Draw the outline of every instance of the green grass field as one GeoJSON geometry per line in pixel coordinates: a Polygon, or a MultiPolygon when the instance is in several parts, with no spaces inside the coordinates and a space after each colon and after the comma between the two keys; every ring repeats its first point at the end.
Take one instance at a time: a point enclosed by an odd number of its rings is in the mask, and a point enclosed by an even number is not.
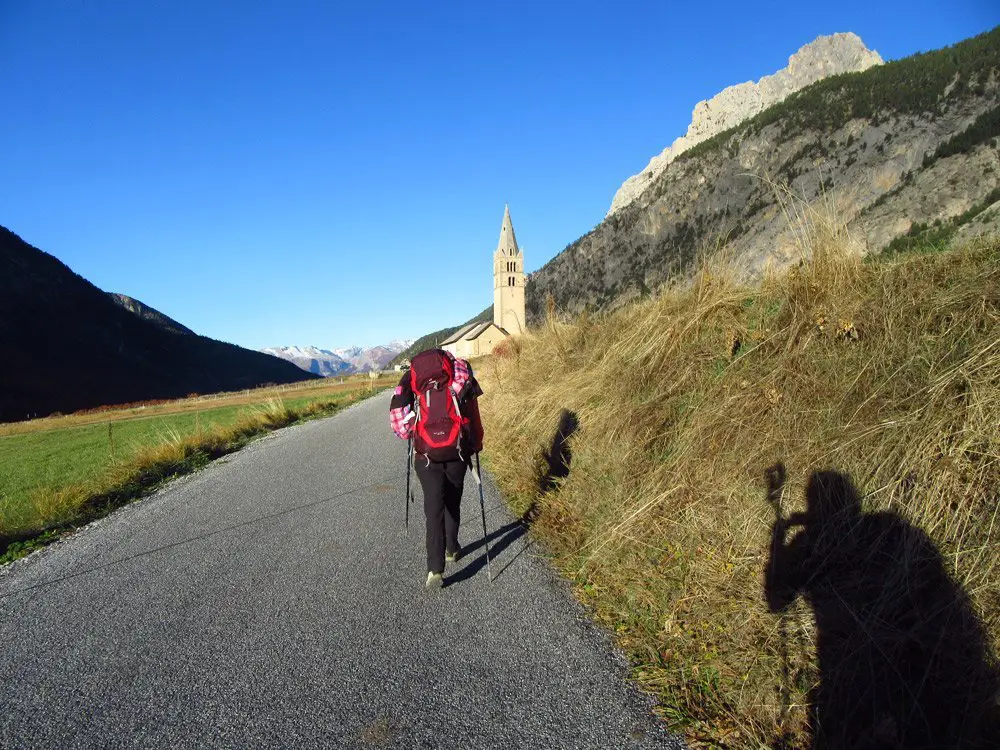
{"type": "Polygon", "coordinates": [[[187,437],[220,427],[229,427],[252,407],[228,406],[191,413],[174,414],[100,423],[49,431],[0,437],[0,503],[10,506],[24,503],[32,493],[41,490],[59,490],[71,484],[91,481],[119,461],[128,461],[147,446],[187,437]]]}
{"type": "Polygon", "coordinates": [[[377,381],[355,378],[345,381],[315,381],[298,385],[192,399],[0,425],[0,561],[17,557],[33,547],[39,536],[48,537],[84,522],[149,491],[167,478],[196,469],[213,458],[235,450],[258,435],[298,421],[328,415],[396,381],[391,375],[377,381]]]}

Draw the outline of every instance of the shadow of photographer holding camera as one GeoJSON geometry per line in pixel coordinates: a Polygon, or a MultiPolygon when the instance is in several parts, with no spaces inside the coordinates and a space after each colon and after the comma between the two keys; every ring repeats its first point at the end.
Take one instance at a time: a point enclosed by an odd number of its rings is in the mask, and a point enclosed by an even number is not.
{"type": "Polygon", "coordinates": [[[966,594],[948,574],[943,559],[928,535],[895,512],[862,513],[860,494],[847,475],[833,470],[813,472],[806,488],[807,511],[783,517],[780,502],[785,479],[785,467],[779,463],[767,471],[768,499],[776,511],[765,581],[766,600],[772,613],[784,612],[800,593],[814,610],[819,681],[810,694],[809,721],[813,748],[997,748],[997,673],[987,637],[966,594]],[[792,529],[799,529],[790,540],[785,540],[792,529]]]}

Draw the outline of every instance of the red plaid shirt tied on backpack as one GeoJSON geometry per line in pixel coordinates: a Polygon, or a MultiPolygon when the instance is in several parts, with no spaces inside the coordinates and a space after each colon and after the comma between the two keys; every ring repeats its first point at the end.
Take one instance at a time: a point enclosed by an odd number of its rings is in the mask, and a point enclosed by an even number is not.
{"type": "MultiPolygon", "coordinates": [[[[401,439],[408,439],[412,436],[415,420],[415,413],[409,404],[404,404],[400,407],[396,408],[390,408],[389,414],[391,427],[394,433],[401,439]]],[[[402,385],[396,385],[394,392],[394,398],[402,396],[404,392],[402,385]]]]}

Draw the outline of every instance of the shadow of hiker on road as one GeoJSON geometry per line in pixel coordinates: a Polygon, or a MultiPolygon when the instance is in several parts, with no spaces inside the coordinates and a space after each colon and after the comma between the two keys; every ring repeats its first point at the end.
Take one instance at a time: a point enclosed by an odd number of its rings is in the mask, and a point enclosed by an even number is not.
{"type": "MultiPolygon", "coordinates": [[[[576,413],[563,408],[550,445],[542,455],[542,463],[538,469],[537,484],[540,494],[544,495],[558,486],[558,480],[563,479],[568,475],[572,455],[568,440],[580,426],[576,413]]],[[[490,543],[490,561],[495,562],[506,548],[526,534],[537,514],[537,503],[533,501],[520,518],[488,534],[486,538],[490,543]]],[[[469,579],[487,566],[487,561],[484,549],[483,554],[454,574],[444,578],[445,586],[469,579]]],[[[482,538],[463,547],[463,559],[479,548],[486,548],[482,538]]],[[[502,574],[510,564],[531,545],[530,541],[510,560],[493,574],[495,578],[502,574]]]]}
{"type": "MultiPolygon", "coordinates": [[[[490,561],[495,567],[498,557],[513,543],[525,536],[530,525],[523,516],[488,534],[486,538],[490,543],[490,561]]],[[[445,587],[471,578],[484,569],[487,565],[485,549],[485,540],[481,537],[475,541],[462,547],[462,560],[466,559],[474,552],[481,549],[482,553],[475,560],[468,562],[459,570],[451,575],[446,575],[444,579],[445,587]]],[[[514,561],[510,560],[499,570],[494,569],[494,580],[514,561]]],[[[523,548],[514,559],[524,551],[523,548]]],[[[525,545],[525,549],[531,544],[525,545]]]]}
{"type": "Polygon", "coordinates": [[[893,511],[862,513],[860,494],[847,475],[836,471],[817,471],[811,475],[806,488],[807,511],[784,518],[779,502],[786,475],[783,464],[768,469],[768,497],[776,512],[765,579],[765,594],[771,612],[784,612],[800,593],[815,611],[818,682],[810,694],[809,723],[813,748],[997,748],[997,706],[998,674],[988,638],[963,588],[950,577],[942,557],[927,534],[893,511]],[[785,537],[792,528],[800,529],[790,541],[785,537]]]}

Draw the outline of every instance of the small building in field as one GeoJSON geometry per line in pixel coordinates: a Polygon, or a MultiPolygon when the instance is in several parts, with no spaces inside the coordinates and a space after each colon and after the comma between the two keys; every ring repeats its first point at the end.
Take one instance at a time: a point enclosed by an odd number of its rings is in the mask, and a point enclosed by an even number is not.
{"type": "Polygon", "coordinates": [[[472,323],[463,327],[439,344],[440,348],[448,350],[456,356],[464,359],[490,354],[496,345],[510,336],[522,333],[525,329],[525,289],[526,277],[524,272],[523,255],[517,243],[510,216],[509,207],[506,205],[498,245],[493,255],[494,318],[493,322],[472,323]]]}
{"type": "Polygon", "coordinates": [[[492,322],[480,322],[467,325],[460,329],[440,344],[440,348],[449,351],[457,357],[463,359],[477,357],[491,353],[496,345],[508,337],[509,333],[492,322]]]}

